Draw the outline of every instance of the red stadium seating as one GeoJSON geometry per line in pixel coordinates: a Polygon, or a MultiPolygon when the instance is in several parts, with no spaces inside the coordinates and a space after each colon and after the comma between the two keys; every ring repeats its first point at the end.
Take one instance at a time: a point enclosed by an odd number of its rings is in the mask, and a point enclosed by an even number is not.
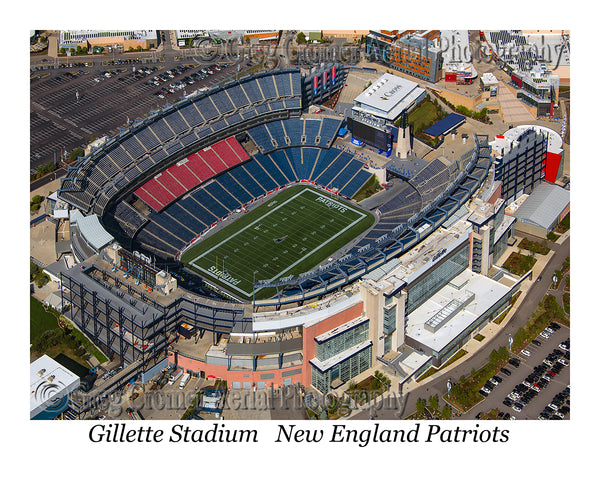
{"type": "Polygon", "coordinates": [[[226,170],[237,165],[250,158],[234,137],[229,137],[206,150],[202,150],[189,156],[184,164],[171,166],[136,190],[135,194],[157,212],[161,210],[171,202],[193,189],[201,183],[226,170]]]}

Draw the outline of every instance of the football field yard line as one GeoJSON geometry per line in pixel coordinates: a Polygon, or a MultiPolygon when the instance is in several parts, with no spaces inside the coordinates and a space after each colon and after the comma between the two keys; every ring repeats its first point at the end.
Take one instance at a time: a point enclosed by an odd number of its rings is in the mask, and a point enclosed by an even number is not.
{"type": "MultiPolygon", "coordinates": [[[[262,274],[256,279],[265,280],[261,275],[271,275],[266,281],[272,281],[280,277],[300,263],[326,246],[365,218],[366,214],[310,188],[305,188],[242,228],[196,257],[188,263],[200,271],[240,293],[248,297],[263,289],[264,287],[249,291],[241,286],[247,284],[252,284],[249,274],[254,280],[254,273],[262,274]],[[290,264],[288,262],[296,258],[295,252],[288,254],[283,254],[277,250],[270,252],[279,259],[285,268],[275,273],[269,267],[263,268],[257,264],[256,251],[269,244],[268,238],[280,234],[286,237],[291,236],[290,241],[301,246],[311,245],[315,246],[290,264]],[[307,209],[306,214],[297,216],[298,220],[286,224],[293,232],[286,234],[286,228],[278,232],[271,227],[274,222],[277,226],[283,221],[290,220],[286,212],[278,211],[293,200],[300,201],[300,205],[309,206],[314,202],[319,202],[323,207],[329,203],[344,208],[341,212],[330,206],[331,214],[324,218],[318,214],[324,212],[322,208],[307,209]],[[214,270],[212,264],[209,270],[196,262],[202,259],[205,266],[210,253],[217,251],[226,244],[224,255],[216,257],[214,270]],[[256,231],[255,238],[240,238],[239,234],[246,232],[250,227],[261,226],[264,222],[267,233],[261,230],[256,231]],[[228,272],[225,266],[225,257],[229,258],[235,256],[235,264],[243,268],[237,272],[228,272]],[[346,222],[342,221],[347,210],[358,217],[340,230],[334,229],[338,226],[342,227],[346,222]],[[320,235],[319,228],[331,232],[333,228],[336,232],[326,236],[320,235]],[[322,218],[322,222],[310,224],[315,216],[322,218]],[[232,252],[235,250],[249,252],[245,255],[232,252]],[[314,241],[322,237],[322,241],[315,245],[314,241]],[[301,240],[302,235],[311,239],[301,240]],[[315,228],[310,234],[311,224],[315,228]],[[308,199],[307,192],[314,198],[308,199]],[[316,231],[317,235],[310,235],[316,231]],[[232,274],[239,274],[236,278],[232,274]]],[[[271,263],[269,258],[265,257],[265,263],[271,263]]]]}

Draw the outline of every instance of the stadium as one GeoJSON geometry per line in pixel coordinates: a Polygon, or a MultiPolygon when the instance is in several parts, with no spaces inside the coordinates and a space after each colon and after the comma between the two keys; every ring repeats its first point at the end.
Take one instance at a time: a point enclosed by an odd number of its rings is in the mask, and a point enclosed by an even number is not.
{"type": "MultiPolygon", "coordinates": [[[[313,358],[315,346],[329,340],[334,329],[362,336],[328,355],[339,363],[360,357],[355,370],[341,375],[347,380],[372,365],[373,339],[379,327],[364,327],[364,311],[350,295],[356,281],[414,248],[455,214],[481,188],[492,164],[487,136],[474,135],[474,148],[454,161],[438,156],[409,178],[392,169],[384,171],[386,190],[361,204],[352,199],[379,171],[334,144],[346,120],[331,113],[308,114],[309,106],[324,102],[343,87],[349,67],[331,63],[304,73],[296,68],[257,73],[186,97],[136,122],[68,169],[57,196],[71,205],[72,250],[79,262],[78,268],[56,267],[54,273],[62,285],[63,300],[71,305],[71,317],[106,353],[118,355],[130,376],[139,374],[147,381],[169,362],[182,366],[196,357],[172,346],[174,334],[206,343],[200,366],[189,364],[187,370],[201,376],[212,372],[236,388],[261,385],[270,377],[277,384],[320,384],[322,374],[335,367],[334,363],[313,358]],[[313,309],[308,324],[302,309],[307,305],[313,309]],[[311,339],[306,329],[318,325],[311,339]],[[286,311],[286,319],[279,318],[279,310],[286,311]],[[345,291],[348,298],[337,302],[345,291]]],[[[399,346],[400,333],[396,339],[385,347],[399,346]]]]}

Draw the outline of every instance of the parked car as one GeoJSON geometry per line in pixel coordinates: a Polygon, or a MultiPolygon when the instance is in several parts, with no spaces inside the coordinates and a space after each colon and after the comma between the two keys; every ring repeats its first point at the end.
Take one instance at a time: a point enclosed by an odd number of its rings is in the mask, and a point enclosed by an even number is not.
{"type": "Polygon", "coordinates": [[[503,367],[503,368],[500,369],[501,372],[508,376],[510,376],[511,375],[511,371],[503,367]]]}

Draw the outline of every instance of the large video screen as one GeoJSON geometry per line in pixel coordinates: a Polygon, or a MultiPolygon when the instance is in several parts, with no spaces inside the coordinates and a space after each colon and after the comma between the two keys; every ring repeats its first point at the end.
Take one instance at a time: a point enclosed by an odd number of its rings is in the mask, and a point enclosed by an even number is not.
{"type": "Polygon", "coordinates": [[[362,141],[377,148],[387,151],[389,146],[391,148],[391,138],[390,133],[383,131],[351,118],[348,118],[348,128],[352,133],[352,137],[362,141]]]}

